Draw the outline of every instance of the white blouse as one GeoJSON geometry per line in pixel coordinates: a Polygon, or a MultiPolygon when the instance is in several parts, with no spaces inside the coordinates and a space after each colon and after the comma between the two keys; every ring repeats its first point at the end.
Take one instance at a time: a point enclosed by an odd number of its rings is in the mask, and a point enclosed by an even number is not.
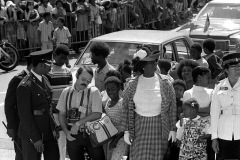
{"type": "Polygon", "coordinates": [[[135,112],[140,115],[143,116],[147,117],[151,117],[159,115],[161,111],[161,104],[162,100],[161,98],[160,85],[159,78],[156,73],[153,77],[147,78],[142,75],[139,78],[137,87],[136,92],[133,98],[133,100],[135,104],[136,107],[135,112]]]}

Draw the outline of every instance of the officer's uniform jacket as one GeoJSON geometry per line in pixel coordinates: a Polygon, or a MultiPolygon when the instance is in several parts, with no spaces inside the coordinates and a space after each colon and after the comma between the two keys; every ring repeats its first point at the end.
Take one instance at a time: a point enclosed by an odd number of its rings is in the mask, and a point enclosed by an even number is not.
{"type": "MultiPolygon", "coordinates": [[[[54,139],[51,128],[50,121],[50,117],[49,113],[50,107],[49,102],[47,98],[47,96],[44,91],[45,88],[46,90],[48,95],[50,95],[51,91],[49,83],[45,85],[40,81],[38,79],[34,74],[30,72],[30,74],[28,75],[22,80],[17,89],[18,112],[19,114],[20,121],[19,132],[18,132],[20,137],[24,139],[29,140],[34,143],[35,142],[42,139],[46,140],[50,139],[54,139]]],[[[47,81],[47,79],[45,76],[45,80],[47,81]]]]}
{"type": "Polygon", "coordinates": [[[8,88],[6,93],[5,104],[4,106],[7,123],[7,127],[10,129],[14,129],[16,131],[18,130],[19,122],[20,122],[19,119],[17,108],[17,97],[16,93],[17,87],[19,84],[27,74],[28,73],[24,70],[17,75],[13,77],[9,83],[8,88]]]}
{"type": "Polygon", "coordinates": [[[211,125],[212,139],[219,138],[225,140],[232,140],[232,139],[234,135],[234,140],[240,140],[240,78],[237,82],[232,88],[230,84],[228,78],[225,78],[216,86],[213,92],[213,94],[211,106],[211,125]]]}

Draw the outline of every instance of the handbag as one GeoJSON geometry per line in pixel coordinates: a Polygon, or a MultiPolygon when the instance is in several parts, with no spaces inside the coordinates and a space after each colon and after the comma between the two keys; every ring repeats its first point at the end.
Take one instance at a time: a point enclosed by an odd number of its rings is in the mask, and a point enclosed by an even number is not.
{"type": "Polygon", "coordinates": [[[113,139],[118,133],[118,131],[111,121],[111,120],[106,114],[102,114],[102,115],[101,119],[94,121],[90,122],[86,122],[87,130],[88,135],[89,133],[90,140],[92,144],[93,147],[95,147],[99,145],[103,144],[113,139]]]}

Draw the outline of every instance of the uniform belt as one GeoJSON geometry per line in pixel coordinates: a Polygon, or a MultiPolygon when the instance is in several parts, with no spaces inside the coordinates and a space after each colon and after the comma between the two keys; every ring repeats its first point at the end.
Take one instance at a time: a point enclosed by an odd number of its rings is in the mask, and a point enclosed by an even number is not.
{"type": "Polygon", "coordinates": [[[48,112],[44,109],[40,110],[33,110],[33,115],[39,116],[44,115],[48,115],[48,112]]]}
{"type": "Polygon", "coordinates": [[[229,115],[240,115],[240,108],[234,108],[232,109],[222,110],[222,114],[229,115]]]}

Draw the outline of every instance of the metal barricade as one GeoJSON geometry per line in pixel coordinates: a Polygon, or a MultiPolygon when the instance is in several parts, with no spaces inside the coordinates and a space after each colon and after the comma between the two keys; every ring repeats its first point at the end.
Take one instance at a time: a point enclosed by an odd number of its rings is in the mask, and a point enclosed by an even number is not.
{"type": "MultiPolygon", "coordinates": [[[[40,20],[31,23],[24,20],[19,21],[5,22],[4,24],[0,24],[0,40],[6,39],[16,47],[21,54],[25,55],[32,51],[39,50],[41,49],[41,45],[40,38],[37,31],[39,24],[40,20]]],[[[104,34],[106,33],[106,27],[104,18],[102,17],[102,24],[96,24],[89,21],[89,15],[87,15],[88,19],[84,21],[80,15],[74,13],[68,13],[65,17],[65,25],[69,30],[71,34],[71,44],[73,49],[78,53],[78,48],[84,47],[90,39],[104,34]]],[[[131,23],[131,18],[130,11],[132,10],[124,5],[116,9],[118,10],[115,19],[114,26],[112,30],[113,31],[128,29],[131,23]]],[[[149,17],[144,19],[144,23],[149,23],[154,19],[149,17]]],[[[52,20],[55,29],[57,26],[57,20],[53,19],[52,20]]]]}

